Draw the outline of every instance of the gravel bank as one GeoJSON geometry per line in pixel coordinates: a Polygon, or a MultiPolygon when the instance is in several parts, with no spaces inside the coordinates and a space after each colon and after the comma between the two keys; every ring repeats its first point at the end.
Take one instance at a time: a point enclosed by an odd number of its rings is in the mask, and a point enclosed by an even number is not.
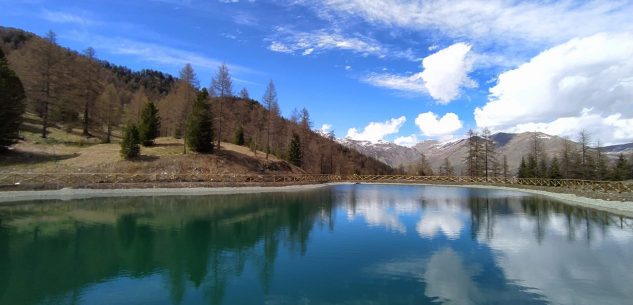
{"type": "Polygon", "coordinates": [[[184,195],[189,196],[214,195],[239,194],[273,192],[290,192],[314,189],[335,184],[311,184],[307,185],[273,186],[252,186],[230,187],[210,187],[188,188],[150,188],[128,189],[72,189],[68,188],[57,190],[25,191],[12,191],[0,192],[0,204],[14,202],[40,200],[69,200],[89,198],[112,197],[153,196],[180,196],[184,195]]]}
{"type": "MultiPolygon", "coordinates": [[[[314,189],[331,185],[346,184],[351,183],[329,183],[325,184],[294,185],[288,186],[258,186],[224,187],[180,188],[150,188],[128,189],[69,189],[34,191],[12,191],[0,192],[0,203],[40,200],[68,200],[88,198],[111,197],[150,196],[176,196],[183,195],[192,196],[249,193],[278,192],[290,192],[314,189]]],[[[576,205],[609,212],[633,218],[633,201],[614,201],[589,198],[566,193],[551,192],[540,190],[483,185],[448,185],[426,184],[416,184],[420,185],[496,189],[522,192],[552,198],[571,205],[576,205]]]]}
{"type": "Polygon", "coordinates": [[[470,185],[468,186],[458,186],[461,187],[466,187],[490,189],[498,189],[522,192],[543,196],[555,199],[571,205],[576,205],[598,210],[605,211],[616,214],[633,218],[633,202],[629,201],[615,201],[589,198],[575,195],[575,194],[552,192],[538,190],[495,186],[479,185],[470,185]]]}

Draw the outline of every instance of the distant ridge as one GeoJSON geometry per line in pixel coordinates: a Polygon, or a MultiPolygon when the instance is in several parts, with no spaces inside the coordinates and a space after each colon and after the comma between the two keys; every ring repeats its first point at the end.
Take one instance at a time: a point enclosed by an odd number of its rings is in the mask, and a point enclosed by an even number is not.
{"type": "MultiPolygon", "coordinates": [[[[418,143],[412,147],[407,147],[384,141],[374,143],[367,141],[358,141],[347,138],[339,140],[342,145],[355,149],[366,155],[377,159],[395,168],[418,163],[422,152],[426,157],[433,170],[437,171],[446,157],[459,175],[463,169],[463,161],[467,153],[468,139],[459,139],[443,143],[435,140],[428,140],[418,143]]],[[[537,137],[541,140],[545,153],[549,156],[558,155],[565,141],[569,141],[578,147],[578,143],[560,137],[538,132],[510,133],[499,132],[492,135],[492,140],[496,143],[499,159],[506,154],[510,171],[514,173],[520,164],[521,158],[529,152],[533,137],[537,137]]],[[[600,147],[612,159],[616,159],[618,154],[633,154],[633,143],[600,147]]]]}

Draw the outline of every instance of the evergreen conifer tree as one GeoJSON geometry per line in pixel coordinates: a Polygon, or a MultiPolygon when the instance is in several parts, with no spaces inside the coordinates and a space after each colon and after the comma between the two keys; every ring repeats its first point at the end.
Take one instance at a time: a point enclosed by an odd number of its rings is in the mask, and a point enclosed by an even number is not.
{"type": "Polygon", "coordinates": [[[125,159],[131,159],[137,157],[140,153],[140,145],[139,147],[140,142],[138,128],[133,124],[128,124],[125,128],[123,133],[123,137],[121,143],[121,148],[120,152],[121,156],[125,159]]]}
{"type": "Polygon", "coordinates": [[[142,111],[138,129],[139,131],[140,140],[143,146],[153,146],[154,140],[158,137],[160,128],[161,122],[160,116],[158,114],[158,110],[153,102],[148,102],[144,107],[142,111]]]}
{"type": "Polygon", "coordinates": [[[244,130],[242,126],[240,126],[237,130],[234,137],[234,144],[242,146],[245,144],[244,131],[244,130]]]}
{"type": "Polygon", "coordinates": [[[288,159],[290,163],[297,166],[301,166],[302,162],[302,155],[301,142],[298,134],[294,133],[293,134],[288,150],[288,159]]]}
{"type": "Polygon", "coordinates": [[[611,180],[622,181],[622,180],[626,180],[631,178],[630,174],[631,172],[631,166],[626,159],[623,154],[620,154],[611,172],[610,176],[611,180]]]}
{"type": "Polygon", "coordinates": [[[520,165],[518,171],[518,178],[527,178],[527,167],[524,156],[522,157],[520,165]]]}
{"type": "Polygon", "coordinates": [[[526,172],[525,171],[526,176],[523,178],[535,178],[538,171],[538,168],[536,156],[533,154],[528,154],[526,172]]]}
{"type": "Polygon", "coordinates": [[[558,159],[556,156],[554,156],[551,161],[548,177],[551,179],[562,179],[563,177],[561,171],[560,172],[560,167],[558,159]]]}
{"type": "Polygon", "coordinates": [[[4,53],[0,49],[0,152],[13,143],[18,139],[20,127],[25,106],[25,95],[22,83],[13,71],[9,68],[7,60],[5,58],[4,53]]]}
{"type": "Polygon", "coordinates": [[[205,90],[199,93],[193,107],[193,109],[187,123],[186,138],[188,147],[192,150],[201,153],[213,153],[213,143],[214,135],[212,127],[212,117],[207,103],[208,95],[207,91],[205,90]]]}

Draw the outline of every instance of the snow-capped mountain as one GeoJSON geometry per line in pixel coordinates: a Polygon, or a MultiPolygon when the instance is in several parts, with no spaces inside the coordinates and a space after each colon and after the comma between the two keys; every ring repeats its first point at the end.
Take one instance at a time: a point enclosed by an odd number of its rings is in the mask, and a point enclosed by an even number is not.
{"type": "MultiPolygon", "coordinates": [[[[423,141],[412,147],[404,147],[391,142],[381,141],[374,143],[367,141],[358,141],[347,138],[337,140],[343,145],[357,150],[363,154],[373,157],[386,163],[395,168],[418,163],[422,153],[426,156],[432,168],[437,171],[447,157],[457,174],[463,171],[463,163],[468,151],[468,139],[458,139],[447,142],[441,142],[433,140],[423,141]]],[[[496,144],[499,162],[504,154],[508,162],[509,169],[513,171],[517,169],[523,156],[530,152],[534,136],[541,141],[545,153],[550,156],[559,154],[566,140],[562,137],[550,135],[538,132],[525,132],[523,133],[497,133],[491,136],[496,144]]],[[[620,153],[629,154],[633,153],[633,143],[616,145],[602,147],[603,151],[613,159],[620,153]]],[[[578,146],[578,143],[571,141],[573,145],[578,146]]]]}

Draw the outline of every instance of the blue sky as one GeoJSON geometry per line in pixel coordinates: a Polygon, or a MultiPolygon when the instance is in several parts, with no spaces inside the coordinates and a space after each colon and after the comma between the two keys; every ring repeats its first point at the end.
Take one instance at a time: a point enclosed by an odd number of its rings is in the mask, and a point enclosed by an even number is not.
{"type": "Polygon", "coordinates": [[[494,131],[539,131],[571,137],[585,128],[604,144],[633,142],[633,17],[633,3],[629,1],[563,1],[559,2],[485,1],[381,1],[377,0],[261,1],[140,0],[136,1],[0,1],[0,25],[20,28],[42,35],[52,28],[57,34],[61,45],[77,50],[94,47],[98,57],[133,69],[152,68],[177,75],[184,63],[191,63],[198,74],[201,84],[207,86],[219,63],[227,62],[234,80],[235,92],[246,86],[254,98],[260,99],[270,78],[276,83],[283,114],[288,117],[294,107],[309,109],[316,129],[328,124],[338,136],[372,141],[385,140],[408,146],[426,139],[450,140],[461,136],[470,128],[488,127],[494,131]]]}

